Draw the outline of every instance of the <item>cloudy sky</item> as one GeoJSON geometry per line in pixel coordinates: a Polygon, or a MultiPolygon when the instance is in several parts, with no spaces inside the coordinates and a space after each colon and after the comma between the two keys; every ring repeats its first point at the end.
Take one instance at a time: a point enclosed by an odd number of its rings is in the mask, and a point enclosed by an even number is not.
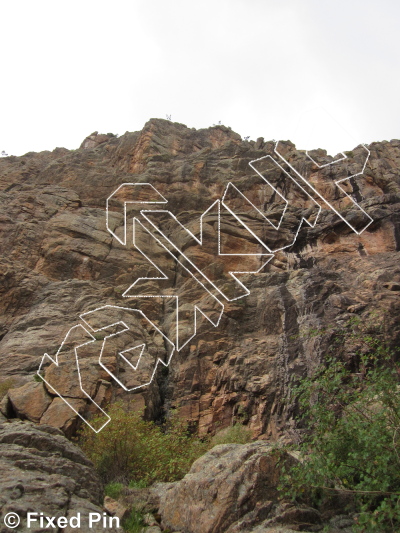
{"type": "Polygon", "coordinates": [[[85,136],[96,130],[120,134],[141,129],[148,118],[172,116],[172,120],[197,128],[208,127],[220,121],[244,136],[292,140],[300,148],[325,147],[332,155],[360,143],[400,137],[400,2],[396,0],[335,0],[204,0],[196,2],[188,0],[113,0],[70,0],[66,2],[51,0],[1,1],[0,150],[16,155],[63,146],[76,149],[85,136]]]}

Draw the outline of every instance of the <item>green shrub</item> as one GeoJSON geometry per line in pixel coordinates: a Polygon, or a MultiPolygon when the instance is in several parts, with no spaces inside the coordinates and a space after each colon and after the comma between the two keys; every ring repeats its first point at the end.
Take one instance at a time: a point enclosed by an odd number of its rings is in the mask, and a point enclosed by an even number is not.
{"type": "Polygon", "coordinates": [[[115,483],[110,483],[105,486],[105,495],[110,497],[114,499],[118,499],[120,497],[122,490],[124,486],[122,483],[117,483],[113,482],[115,483]]]}
{"type": "Polygon", "coordinates": [[[243,444],[251,442],[252,438],[251,430],[244,426],[237,423],[233,425],[220,431],[214,436],[210,439],[211,446],[222,444],[234,443],[243,444]]]}
{"type": "Polygon", "coordinates": [[[229,443],[246,443],[252,441],[250,430],[238,423],[223,430],[213,437],[202,440],[188,431],[187,423],[174,414],[162,427],[153,422],[144,420],[141,412],[130,412],[125,410],[121,404],[115,404],[108,410],[111,420],[104,431],[96,434],[87,427],[83,428],[80,437],[80,444],[86,454],[93,462],[104,482],[108,483],[105,494],[117,499],[122,487],[121,483],[128,484],[132,488],[143,488],[156,481],[174,481],[182,478],[189,470],[194,461],[215,445],[229,443]]]}
{"type": "Polygon", "coordinates": [[[326,365],[319,367],[313,376],[304,378],[293,392],[298,396],[301,410],[301,421],[308,430],[301,446],[302,462],[287,474],[283,484],[286,494],[295,499],[311,499],[315,505],[335,494],[345,494],[359,515],[356,529],[365,532],[397,532],[400,528],[400,366],[384,347],[370,337],[364,337],[359,344],[372,346],[372,351],[359,356],[358,372],[351,372],[346,364],[333,358],[327,359],[326,365]]]}
{"type": "Polygon", "coordinates": [[[123,521],[122,526],[125,531],[129,533],[141,533],[145,525],[144,519],[142,513],[134,508],[130,514],[128,518],[123,521]]]}
{"type": "Polygon", "coordinates": [[[105,430],[96,435],[87,427],[83,429],[80,440],[82,448],[95,465],[100,475],[105,482],[141,483],[149,484],[155,481],[174,481],[182,478],[188,471],[192,463],[207,450],[208,445],[189,433],[186,422],[179,419],[176,415],[171,417],[163,427],[158,426],[152,422],[144,420],[140,412],[128,412],[119,404],[114,404],[109,410],[111,421],[105,430]]]}
{"type": "Polygon", "coordinates": [[[138,479],[140,480],[131,480],[128,485],[129,488],[133,488],[140,489],[148,487],[148,483],[144,480],[142,479],[138,479]]]}

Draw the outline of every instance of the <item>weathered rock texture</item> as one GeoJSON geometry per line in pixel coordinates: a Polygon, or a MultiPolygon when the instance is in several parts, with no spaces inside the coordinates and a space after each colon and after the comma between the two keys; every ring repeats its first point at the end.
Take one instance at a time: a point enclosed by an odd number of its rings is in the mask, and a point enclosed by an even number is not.
{"type": "MultiPolygon", "coordinates": [[[[248,445],[230,444],[217,446],[194,463],[189,473],[180,481],[170,485],[162,493],[159,511],[162,517],[163,525],[173,530],[194,533],[209,533],[250,531],[254,525],[264,521],[276,511],[277,489],[279,478],[279,467],[277,467],[277,457],[272,453],[270,445],[259,441],[248,445]]],[[[309,524],[321,522],[316,510],[307,510],[310,515],[309,524]]]]}
{"type": "MultiPolygon", "coordinates": [[[[228,128],[220,126],[198,131],[163,120],[150,120],[141,131],[120,136],[91,134],[75,152],[64,149],[0,159],[0,339],[1,381],[12,384],[0,407],[3,414],[59,427],[69,436],[75,431],[79,413],[89,416],[97,412],[80,388],[71,345],[59,368],[49,365],[45,371],[46,379],[67,398],[74,411],[56,396],[52,388],[32,380],[45,352],[54,357],[69,329],[80,322],[79,315],[105,305],[140,307],[165,335],[172,336],[175,329],[173,299],[125,299],[122,295],[139,277],[155,277],[156,269],[131,244],[133,214],[139,217],[140,205],[128,204],[128,243],[125,247],[105,229],[105,200],[123,183],[151,183],[169,202],[155,208],[168,209],[188,228],[198,233],[200,216],[223,195],[229,181],[245,193],[251,201],[277,223],[285,207],[277,192],[260,188],[260,178],[247,163],[273,153],[273,142],[246,142],[228,128]]],[[[104,360],[106,369],[97,364],[104,334],[79,352],[81,376],[85,391],[102,407],[118,396],[157,418],[174,406],[203,434],[228,425],[238,418],[249,425],[257,437],[276,439],[283,433],[293,439],[295,404],[283,404],[293,381],[312,370],[327,354],[337,333],[343,331],[349,319],[358,316],[374,335],[382,335],[393,344],[400,340],[399,314],[400,298],[400,140],[370,144],[371,155],[363,173],[343,186],[374,220],[360,236],[352,230],[322,201],[322,212],[314,228],[303,224],[293,246],[277,253],[259,273],[241,276],[251,295],[226,304],[217,328],[202,318],[196,336],[173,357],[169,370],[159,368],[151,386],[128,394],[111,378],[110,371],[131,389],[149,376],[152,360],[144,360],[136,372],[128,368],[116,354],[122,348],[116,335],[104,360]]],[[[217,211],[210,209],[204,219],[204,243],[202,247],[164,214],[155,217],[170,239],[232,298],[243,290],[228,275],[230,270],[258,270],[262,259],[249,256],[216,257],[217,211]]],[[[315,163],[288,141],[279,145],[287,160],[349,221],[359,228],[365,218],[334,184],[334,180],[362,171],[366,151],[358,146],[339,167],[321,165],[331,161],[321,149],[313,154],[315,163]]],[[[293,237],[293,223],[303,217],[313,222],[316,214],[315,201],[280,170],[268,168],[261,163],[259,168],[291,203],[278,232],[235,193],[228,199],[254,232],[262,236],[272,249],[288,245],[293,237]]],[[[211,317],[217,313],[194,286],[187,272],[139,228],[136,241],[169,278],[162,290],[180,296],[184,313],[181,317],[182,334],[189,338],[193,327],[193,304],[200,301],[211,317]]],[[[221,226],[221,242],[225,253],[260,253],[262,248],[246,229],[224,211],[221,226]]],[[[117,235],[121,235],[123,196],[110,203],[110,223],[117,235]]],[[[160,294],[159,280],[144,280],[140,289],[150,296],[160,294]]],[[[152,356],[167,360],[167,345],[153,339],[152,356]]],[[[353,342],[336,348],[343,356],[353,360],[359,347],[353,342]]],[[[133,326],[149,343],[153,334],[136,318],[133,326]]]]}
{"type": "Polygon", "coordinates": [[[279,493],[280,476],[284,465],[286,471],[299,460],[293,455],[280,453],[269,443],[258,441],[247,444],[228,444],[216,446],[195,462],[188,473],[182,480],[171,483],[158,483],[147,489],[125,489],[122,501],[128,507],[135,505],[144,512],[152,511],[145,516],[151,518],[148,522],[167,531],[186,533],[289,533],[293,531],[316,532],[324,530],[334,533],[351,533],[355,515],[337,515],[338,509],[345,506],[344,502],[336,503],[336,509],[327,504],[321,512],[306,505],[297,505],[282,499],[279,493]]]}
{"type": "MultiPolygon", "coordinates": [[[[17,513],[22,521],[16,530],[23,532],[43,531],[39,523],[28,528],[26,519],[28,512],[43,513],[44,516],[69,518],[81,514],[81,527],[79,531],[86,532],[93,531],[88,526],[88,513],[99,513],[102,517],[104,511],[102,505],[103,487],[91,463],[83,454],[80,449],[65,438],[60,430],[47,425],[37,426],[27,422],[16,421],[0,424],[0,532],[12,531],[3,524],[4,517],[9,513],[17,513]]],[[[103,529],[100,522],[96,530],[110,530],[110,528],[103,529]]],[[[75,531],[67,526],[63,531],[75,531]]],[[[57,527],[48,529],[48,531],[58,531],[57,527]]],[[[118,531],[112,527],[111,531],[118,531]]]]}

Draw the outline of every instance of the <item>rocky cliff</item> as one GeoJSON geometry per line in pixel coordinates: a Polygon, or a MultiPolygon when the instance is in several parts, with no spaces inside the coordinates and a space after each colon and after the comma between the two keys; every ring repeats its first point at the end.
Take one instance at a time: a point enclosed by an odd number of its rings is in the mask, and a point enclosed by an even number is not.
{"type": "Polygon", "coordinates": [[[312,371],[330,350],[353,362],[359,347],[353,342],[334,343],[336,336],[346,330],[349,320],[357,316],[364,328],[396,345],[400,339],[399,311],[400,307],[400,140],[357,147],[334,160],[320,149],[308,154],[288,142],[243,141],[240,136],[222,125],[199,131],[170,121],[152,119],[140,131],[120,136],[91,134],[76,151],[63,149],[0,159],[0,315],[0,385],[3,391],[2,412],[7,418],[17,417],[60,428],[68,437],[74,433],[81,416],[88,420],[117,397],[137,408],[145,408],[148,417],[161,418],[173,407],[203,435],[241,420],[251,428],[255,437],[296,439],[295,402],[286,402],[293,380],[312,371]],[[124,338],[118,325],[125,321],[134,336],[124,338]],[[47,352],[41,371],[45,382],[34,376],[47,352]],[[119,354],[130,349],[132,360],[119,354]],[[114,334],[103,346],[104,336],[114,334]]]}

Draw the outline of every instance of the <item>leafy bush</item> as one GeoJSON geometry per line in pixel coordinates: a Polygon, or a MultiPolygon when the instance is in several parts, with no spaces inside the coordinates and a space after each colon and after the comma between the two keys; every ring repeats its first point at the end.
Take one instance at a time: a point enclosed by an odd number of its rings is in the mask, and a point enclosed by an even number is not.
{"type": "Polygon", "coordinates": [[[116,403],[108,410],[111,420],[104,431],[96,434],[87,427],[83,428],[80,437],[80,444],[86,454],[93,462],[104,482],[109,484],[106,487],[106,494],[117,499],[122,489],[122,483],[127,484],[132,488],[143,488],[155,481],[174,481],[182,478],[189,470],[194,461],[215,445],[227,443],[246,443],[252,440],[250,430],[239,424],[223,430],[213,437],[202,440],[188,431],[187,423],[174,414],[164,426],[158,426],[153,422],[144,420],[141,412],[126,411],[121,404],[116,403]]]}
{"type": "Polygon", "coordinates": [[[144,420],[140,412],[126,412],[120,404],[115,404],[108,410],[112,420],[107,426],[106,430],[96,434],[88,428],[84,428],[81,437],[81,445],[84,451],[93,462],[102,478],[107,483],[114,481],[126,483],[137,483],[148,484],[156,481],[174,481],[182,478],[188,471],[192,463],[207,450],[208,445],[189,433],[186,423],[175,415],[162,427],[158,426],[152,422],[144,420]]]}
{"type": "Polygon", "coordinates": [[[286,493],[295,499],[311,498],[314,504],[320,503],[321,499],[333,494],[346,494],[358,513],[357,530],[365,532],[400,531],[400,368],[395,359],[382,344],[364,335],[359,344],[370,348],[369,352],[359,355],[358,372],[351,372],[346,364],[333,358],[328,358],[325,365],[318,368],[314,375],[303,379],[295,389],[302,412],[301,419],[308,429],[301,446],[302,462],[288,473],[284,482],[286,493]]]}
{"type": "Polygon", "coordinates": [[[133,488],[138,489],[146,488],[148,485],[148,484],[145,480],[141,479],[137,480],[131,480],[128,485],[129,488],[133,488]]]}

